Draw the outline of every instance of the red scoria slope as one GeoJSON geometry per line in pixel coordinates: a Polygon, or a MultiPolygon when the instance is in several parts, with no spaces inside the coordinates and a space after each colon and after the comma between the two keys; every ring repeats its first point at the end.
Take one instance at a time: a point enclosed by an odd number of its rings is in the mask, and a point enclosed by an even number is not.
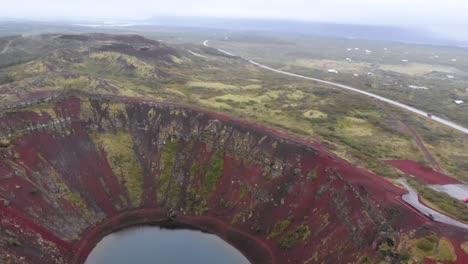
{"type": "Polygon", "coordinates": [[[428,184],[438,184],[442,185],[449,184],[461,184],[461,182],[455,179],[449,177],[441,173],[437,172],[430,168],[424,166],[415,161],[407,160],[388,160],[387,163],[393,166],[403,172],[416,177],[428,184]]]}
{"type": "MultiPolygon", "coordinates": [[[[378,254],[376,249],[381,243],[390,241],[396,246],[401,234],[424,224],[424,220],[403,204],[398,198],[404,191],[381,178],[332,156],[321,147],[262,127],[198,109],[176,105],[132,99],[77,95],[56,98],[52,103],[3,114],[0,118],[0,137],[8,137],[8,143],[0,148],[0,263],[83,263],[95,244],[104,236],[118,229],[133,225],[155,223],[160,225],[199,229],[216,234],[240,250],[254,263],[344,263],[355,262],[365,255],[372,259],[378,254]]],[[[389,256],[398,262],[398,255],[389,256]]]]}

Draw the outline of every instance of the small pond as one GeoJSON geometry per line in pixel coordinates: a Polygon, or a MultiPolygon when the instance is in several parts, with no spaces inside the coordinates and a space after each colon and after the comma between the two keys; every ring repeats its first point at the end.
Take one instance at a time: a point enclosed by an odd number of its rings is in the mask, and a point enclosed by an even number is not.
{"type": "Polygon", "coordinates": [[[105,264],[109,263],[118,264],[155,264],[160,263],[164,264],[169,263],[173,264],[198,263],[231,264],[248,264],[249,262],[239,251],[215,235],[205,233],[198,231],[179,229],[174,230],[170,229],[164,229],[153,226],[143,226],[139,227],[134,227],[113,233],[103,238],[96,246],[87,258],[85,264],[105,264]]]}

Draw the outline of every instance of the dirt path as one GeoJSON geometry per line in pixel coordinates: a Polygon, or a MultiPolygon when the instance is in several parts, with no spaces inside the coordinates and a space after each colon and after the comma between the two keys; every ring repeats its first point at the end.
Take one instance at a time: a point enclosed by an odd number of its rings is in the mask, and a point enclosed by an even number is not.
{"type": "Polygon", "coordinates": [[[1,54],[5,54],[8,50],[12,42],[12,40],[10,40],[5,46],[0,53],[1,54]]]}
{"type": "Polygon", "coordinates": [[[424,156],[425,160],[431,164],[431,167],[437,172],[445,174],[445,173],[437,161],[431,154],[424,144],[424,142],[421,137],[414,129],[404,122],[403,122],[399,116],[389,109],[383,104],[380,102],[377,103],[381,106],[385,113],[386,113],[390,116],[396,121],[397,121],[401,129],[406,132],[411,134],[413,136],[418,147],[424,156]]]}

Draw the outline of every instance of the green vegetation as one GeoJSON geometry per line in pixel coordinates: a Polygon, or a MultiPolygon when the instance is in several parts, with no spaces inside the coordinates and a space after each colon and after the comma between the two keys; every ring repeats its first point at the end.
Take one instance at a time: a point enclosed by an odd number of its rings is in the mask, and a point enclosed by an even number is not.
{"type": "Polygon", "coordinates": [[[66,195],[67,199],[80,209],[84,215],[86,219],[90,220],[91,219],[91,215],[88,209],[87,208],[85,203],[79,194],[70,192],[69,191],[66,195]]]}
{"type": "Polygon", "coordinates": [[[435,244],[434,238],[431,237],[427,237],[429,238],[419,240],[416,244],[417,248],[425,252],[430,252],[434,250],[435,244]]]}
{"type": "Polygon", "coordinates": [[[219,201],[219,205],[223,208],[228,209],[233,209],[235,206],[234,202],[226,200],[223,198],[222,197],[219,201]]]}
{"type": "MultiPolygon", "coordinates": [[[[400,252],[396,251],[392,246],[390,246],[387,242],[382,244],[379,247],[379,252],[383,258],[388,257],[386,256],[391,256],[393,259],[403,261],[400,263],[407,263],[410,258],[410,256],[406,251],[400,252]]],[[[368,258],[366,262],[359,262],[362,263],[371,263],[368,258]]],[[[386,262],[378,262],[381,263],[388,263],[386,262]]]]}
{"type": "Polygon", "coordinates": [[[249,189],[248,185],[244,183],[244,184],[241,185],[240,195],[240,199],[242,199],[249,193],[249,189]]]}
{"type": "Polygon", "coordinates": [[[267,238],[270,239],[275,238],[282,234],[289,226],[293,220],[293,218],[294,217],[290,216],[285,220],[281,221],[276,224],[275,225],[273,229],[267,238]]]}
{"type": "Polygon", "coordinates": [[[438,261],[455,261],[457,258],[454,248],[452,244],[448,239],[444,238],[440,238],[434,235],[430,235],[422,238],[417,239],[413,239],[407,240],[405,237],[400,243],[399,248],[401,252],[409,252],[404,255],[410,254],[410,259],[417,262],[421,261],[425,258],[429,258],[438,261]]]}
{"type": "Polygon", "coordinates": [[[466,57],[466,51],[455,48],[422,46],[359,40],[338,40],[331,38],[322,38],[301,36],[281,36],[269,34],[252,37],[268,39],[261,41],[256,41],[246,34],[237,34],[228,41],[212,41],[211,45],[224,49],[264,64],[296,73],[328,80],[364,89],[402,102],[451,119],[461,124],[468,124],[468,112],[456,108],[451,99],[457,97],[466,98],[465,88],[467,77],[468,61],[459,59],[455,62],[451,61],[452,58],[466,57]],[[410,89],[408,85],[414,85],[430,87],[426,90],[410,89]],[[327,69],[336,69],[340,74],[329,74],[327,69]],[[365,54],[364,49],[370,50],[373,54],[365,54]],[[455,76],[452,80],[447,75],[455,76]],[[344,59],[351,57],[351,61],[344,59]],[[410,62],[401,62],[406,59],[410,62]]]}
{"type": "Polygon", "coordinates": [[[18,247],[22,246],[22,243],[16,238],[7,238],[6,241],[7,245],[10,246],[14,247],[18,247]]]}
{"type": "Polygon", "coordinates": [[[107,134],[93,133],[93,139],[97,147],[102,148],[106,155],[110,166],[120,182],[126,186],[132,203],[136,208],[141,204],[142,186],[142,182],[143,172],[137,158],[133,148],[133,142],[131,136],[128,131],[120,131],[115,134],[109,133],[107,134]]]}
{"type": "Polygon", "coordinates": [[[166,199],[167,205],[172,206],[176,204],[180,190],[180,187],[176,175],[173,174],[173,170],[175,165],[177,152],[178,140],[168,140],[164,146],[161,149],[160,167],[164,169],[159,177],[159,191],[158,193],[159,201],[166,199]]]}
{"type": "Polygon", "coordinates": [[[213,156],[211,160],[210,165],[206,173],[205,186],[206,191],[208,194],[212,192],[216,186],[217,183],[222,174],[224,166],[224,150],[218,150],[213,156]]]}
{"type": "Polygon", "coordinates": [[[36,113],[40,115],[42,115],[45,113],[49,115],[52,119],[57,119],[57,115],[55,111],[51,105],[46,103],[41,103],[43,104],[38,104],[28,108],[27,109],[26,111],[31,111],[36,113]]]}
{"type": "MultiPolygon", "coordinates": [[[[186,193],[186,209],[196,215],[202,215],[206,213],[208,209],[207,205],[207,201],[198,191],[198,190],[192,187],[189,187],[186,193]]],[[[221,206],[229,206],[229,204],[221,204],[221,206]]]]}
{"type": "Polygon", "coordinates": [[[243,214],[239,213],[235,215],[234,216],[231,221],[231,225],[235,225],[236,224],[241,220],[242,216],[242,215],[243,214]]]}
{"type": "Polygon", "coordinates": [[[115,52],[101,52],[99,53],[93,53],[88,56],[90,60],[85,62],[85,69],[94,69],[98,72],[102,74],[118,74],[123,72],[127,72],[128,76],[131,77],[150,78],[155,77],[155,71],[154,67],[143,61],[135,57],[115,52]],[[132,76],[133,73],[136,76],[132,76]]]}
{"type": "MultiPolygon", "coordinates": [[[[212,156],[208,164],[204,165],[198,164],[196,160],[192,165],[190,174],[191,186],[188,187],[186,201],[187,207],[191,211],[198,215],[202,215],[208,210],[207,203],[209,198],[216,186],[222,174],[224,166],[224,150],[219,148],[212,156]],[[199,182],[196,178],[203,177],[204,175],[203,182],[199,182]]],[[[234,206],[230,201],[220,200],[219,203],[223,208],[230,209],[234,206]]]]}
{"type": "Polygon", "coordinates": [[[300,241],[306,241],[310,238],[311,232],[310,228],[309,228],[308,224],[304,223],[296,228],[296,229],[290,232],[283,236],[279,243],[279,247],[282,249],[289,249],[293,247],[300,241]]]}
{"type": "Polygon", "coordinates": [[[7,139],[0,139],[0,148],[8,148],[10,145],[10,141],[7,139]]]}
{"type": "Polygon", "coordinates": [[[86,209],[86,206],[84,202],[81,198],[79,194],[75,193],[72,193],[68,194],[68,199],[75,205],[81,209],[84,210],[86,209]]]}

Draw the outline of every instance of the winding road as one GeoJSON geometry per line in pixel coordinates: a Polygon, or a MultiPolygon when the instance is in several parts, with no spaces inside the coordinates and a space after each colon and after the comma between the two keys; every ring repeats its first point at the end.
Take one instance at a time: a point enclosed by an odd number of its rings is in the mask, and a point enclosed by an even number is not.
{"type": "MultiPolygon", "coordinates": [[[[468,134],[468,128],[464,127],[453,122],[433,115],[429,118],[427,112],[423,111],[407,105],[398,102],[378,95],[355,88],[345,85],[337,83],[315,78],[301,75],[276,69],[267,66],[254,61],[238,56],[248,62],[252,64],[270,71],[290,76],[313,81],[333,86],[342,89],[357,93],[362,94],[367,96],[387,103],[414,113],[429,119],[457,130],[466,134],[468,134]]],[[[221,49],[217,49],[218,51],[230,56],[237,56],[229,52],[221,49]]],[[[204,46],[209,47],[207,43],[211,40],[205,40],[203,43],[204,46]]]]}
{"type": "Polygon", "coordinates": [[[406,181],[402,179],[400,182],[408,191],[409,193],[402,196],[403,201],[407,203],[416,209],[423,214],[429,217],[430,213],[432,215],[435,221],[454,226],[466,229],[468,229],[468,224],[458,221],[443,214],[428,207],[424,205],[419,202],[418,195],[416,191],[408,185],[406,181]]]}

